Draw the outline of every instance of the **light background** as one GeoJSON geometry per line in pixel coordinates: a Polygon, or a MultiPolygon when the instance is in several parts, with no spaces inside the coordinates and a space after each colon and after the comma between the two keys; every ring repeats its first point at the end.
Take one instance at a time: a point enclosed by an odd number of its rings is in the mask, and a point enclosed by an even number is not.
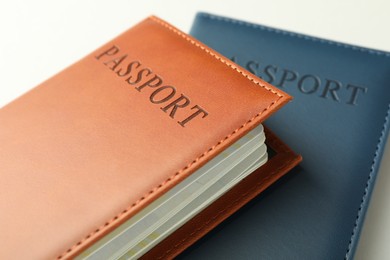
{"type": "MultiPolygon", "coordinates": [[[[79,0],[57,1],[0,1],[0,107],[1,107],[74,62],[149,15],[154,14],[166,20],[188,33],[196,11],[205,11],[306,34],[382,50],[390,51],[390,1],[382,0],[361,1],[357,0],[332,0],[320,1],[298,0],[290,1],[274,0],[270,1],[252,0],[213,1],[209,0],[186,1],[182,0],[148,1],[103,1],[93,0],[83,1],[79,0]]],[[[387,146],[369,209],[355,259],[390,259],[390,182],[390,145],[387,146]]]]}

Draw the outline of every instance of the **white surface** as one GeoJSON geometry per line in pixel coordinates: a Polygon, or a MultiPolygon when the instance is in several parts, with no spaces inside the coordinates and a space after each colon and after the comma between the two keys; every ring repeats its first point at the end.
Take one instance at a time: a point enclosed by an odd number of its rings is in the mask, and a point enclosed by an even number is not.
{"type": "MultiPolygon", "coordinates": [[[[64,1],[0,1],[0,107],[14,99],[95,49],[150,14],[155,14],[187,32],[197,11],[205,11],[321,37],[373,48],[390,51],[390,1],[384,0],[361,1],[355,0],[342,1],[338,0],[330,0],[318,2],[301,0],[287,1],[278,0],[268,1],[252,0],[226,1],[213,1],[201,0],[189,2],[181,0],[161,1],[99,1],[95,0],[83,1],[72,0],[64,1]]],[[[355,259],[390,259],[390,254],[390,201],[390,174],[390,149],[388,145],[367,217],[355,259]]]]}

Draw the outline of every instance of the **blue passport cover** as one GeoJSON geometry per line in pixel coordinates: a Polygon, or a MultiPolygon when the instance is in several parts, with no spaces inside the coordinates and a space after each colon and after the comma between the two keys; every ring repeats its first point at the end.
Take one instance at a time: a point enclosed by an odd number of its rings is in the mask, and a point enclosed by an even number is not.
{"type": "Polygon", "coordinates": [[[390,54],[382,52],[321,39],[199,12],[191,30],[193,36],[267,81],[294,96],[293,102],[265,122],[271,129],[295,151],[303,156],[303,162],[290,175],[275,186],[184,253],[181,257],[188,259],[344,259],[352,259],[389,130],[390,74],[390,54]]]}

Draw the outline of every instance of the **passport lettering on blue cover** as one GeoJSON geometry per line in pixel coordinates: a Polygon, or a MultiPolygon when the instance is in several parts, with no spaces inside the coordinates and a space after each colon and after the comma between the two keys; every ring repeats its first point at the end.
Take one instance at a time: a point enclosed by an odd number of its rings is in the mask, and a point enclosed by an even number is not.
{"type": "Polygon", "coordinates": [[[265,123],[305,159],[289,176],[230,219],[182,255],[186,259],[212,258],[247,259],[352,259],[389,130],[390,76],[390,53],[357,47],[203,13],[199,13],[190,34],[265,80],[294,96],[294,100],[289,106],[265,123]]]}

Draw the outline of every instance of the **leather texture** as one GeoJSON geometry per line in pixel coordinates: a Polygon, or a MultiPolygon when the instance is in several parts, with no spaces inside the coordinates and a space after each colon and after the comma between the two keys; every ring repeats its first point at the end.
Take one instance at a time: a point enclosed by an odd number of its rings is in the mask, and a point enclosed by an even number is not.
{"type": "Polygon", "coordinates": [[[256,126],[289,100],[290,96],[261,80],[214,51],[156,17],[150,17],[10,104],[0,110],[0,246],[0,259],[70,259],[128,219],[256,126]]]}
{"type": "Polygon", "coordinates": [[[293,171],[288,180],[284,180],[237,216],[184,253],[180,259],[352,259],[389,130],[390,76],[390,53],[357,47],[212,15],[200,13],[196,18],[191,31],[192,35],[276,86],[294,96],[294,100],[290,106],[265,122],[268,126],[295,151],[303,156],[303,163],[293,171]]]}
{"type": "MultiPolygon", "coordinates": [[[[196,242],[245,205],[287,173],[303,159],[293,151],[273,134],[269,129],[265,128],[266,139],[266,143],[270,157],[267,163],[252,173],[235,186],[207,208],[193,218],[166,239],[160,243],[141,258],[145,260],[150,259],[172,259],[196,242]]],[[[213,251],[213,248],[208,249],[213,251]]]]}

